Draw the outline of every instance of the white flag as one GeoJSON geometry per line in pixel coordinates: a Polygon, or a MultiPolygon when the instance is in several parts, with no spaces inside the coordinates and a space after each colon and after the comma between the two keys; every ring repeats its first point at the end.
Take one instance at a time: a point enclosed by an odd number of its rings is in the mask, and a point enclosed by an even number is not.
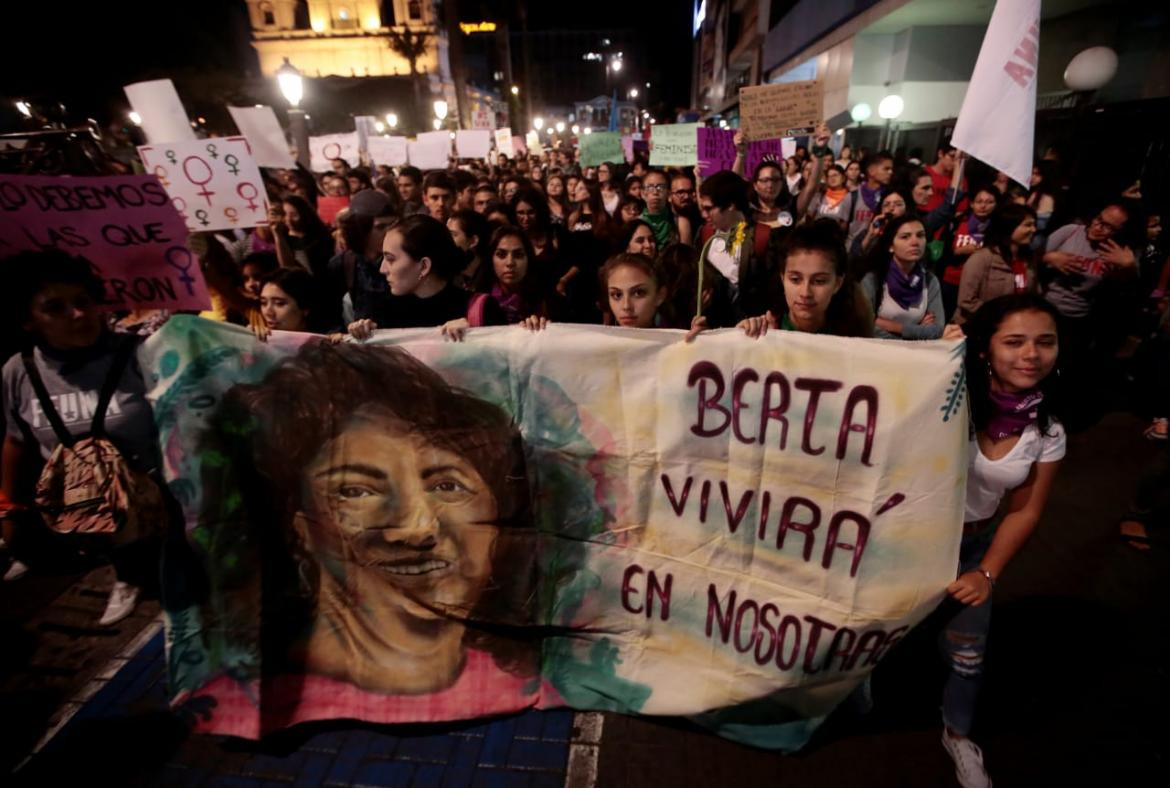
{"type": "Polygon", "coordinates": [[[1022,185],[1028,186],[1032,169],[1036,95],[1036,80],[1039,46],[1040,0],[999,0],[996,4],[953,134],[952,143],[959,149],[1000,170],[1022,185]]]}

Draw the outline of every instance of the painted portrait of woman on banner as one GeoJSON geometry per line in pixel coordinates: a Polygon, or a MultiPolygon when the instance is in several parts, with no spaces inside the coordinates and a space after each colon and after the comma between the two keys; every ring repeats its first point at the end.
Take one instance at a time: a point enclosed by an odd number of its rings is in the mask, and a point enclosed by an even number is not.
{"type": "Polygon", "coordinates": [[[240,716],[241,734],[357,710],[367,719],[391,722],[510,710],[536,703],[539,644],[524,631],[534,618],[536,550],[522,440],[510,416],[500,408],[453,386],[406,352],[392,347],[310,342],[268,372],[261,382],[229,388],[207,434],[203,452],[222,452],[234,479],[204,467],[204,507],[222,507],[221,496],[207,493],[207,484],[241,492],[240,516],[220,527],[247,528],[257,571],[237,590],[260,601],[259,676],[214,679],[196,694],[214,698],[216,715],[240,716]],[[248,696],[261,691],[263,704],[248,696]]]}

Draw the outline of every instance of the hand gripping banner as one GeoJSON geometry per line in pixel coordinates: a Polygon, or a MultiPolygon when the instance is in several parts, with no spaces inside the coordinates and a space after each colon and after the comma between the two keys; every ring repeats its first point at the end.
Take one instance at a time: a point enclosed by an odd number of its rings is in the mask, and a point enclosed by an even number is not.
{"type": "Polygon", "coordinates": [[[176,705],[195,714],[200,730],[253,738],[298,722],[339,717],[387,723],[451,720],[551,706],[692,717],[723,735],[769,747],[795,750],[897,642],[941,600],[958,564],[968,432],[960,345],[843,339],[777,331],[756,342],[735,331],[711,332],[686,345],[680,332],[556,326],[535,334],[516,327],[474,330],[464,343],[443,343],[436,329],[379,332],[370,342],[333,344],[313,335],[278,333],[265,345],[237,327],[182,316],[174,318],[141,350],[164,451],[167,480],[186,518],[186,535],[172,528],[164,561],[169,674],[176,705]]]}

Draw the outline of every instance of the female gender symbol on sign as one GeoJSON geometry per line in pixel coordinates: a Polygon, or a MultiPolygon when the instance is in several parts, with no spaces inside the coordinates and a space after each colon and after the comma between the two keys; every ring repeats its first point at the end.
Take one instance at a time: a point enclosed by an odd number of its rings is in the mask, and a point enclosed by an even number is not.
{"type": "Polygon", "coordinates": [[[224,209],[224,213],[225,217],[234,224],[239,221],[238,212],[234,207],[228,207],[224,209]]]}
{"type": "Polygon", "coordinates": [[[216,145],[210,143],[205,147],[210,157],[216,160],[218,157],[216,145]]]}
{"type": "Polygon", "coordinates": [[[189,273],[194,261],[191,251],[182,246],[174,246],[167,250],[164,257],[168,265],[172,266],[180,271],[179,281],[186,285],[188,290],[188,295],[194,295],[194,288],[195,278],[189,273]]]}
{"type": "Polygon", "coordinates": [[[323,145],[322,153],[325,158],[331,161],[335,159],[341,158],[342,151],[341,144],[334,142],[323,145]]]}
{"type": "Polygon", "coordinates": [[[185,223],[187,219],[186,212],[187,206],[184,199],[177,196],[172,198],[171,202],[182,218],[185,223]]]}
{"type": "Polygon", "coordinates": [[[202,159],[197,156],[187,156],[183,162],[183,171],[188,180],[193,184],[203,187],[201,191],[197,192],[198,194],[206,199],[209,206],[213,203],[210,198],[215,192],[209,191],[206,186],[213,178],[214,174],[212,168],[202,159]],[[201,180],[197,180],[191,173],[191,165],[193,161],[198,163],[205,171],[206,177],[201,180]]]}
{"type": "Polygon", "coordinates": [[[232,175],[239,175],[239,161],[237,157],[232,154],[227,154],[224,158],[224,162],[232,175]]]}
{"type": "Polygon", "coordinates": [[[154,168],[154,173],[159,180],[162,186],[165,188],[169,186],[169,182],[167,178],[167,171],[162,165],[156,165],[154,168]]]}
{"type": "Polygon", "coordinates": [[[203,209],[197,209],[195,213],[196,218],[202,226],[206,227],[210,224],[207,211],[203,209]]]}
{"type": "Polygon", "coordinates": [[[243,199],[247,201],[249,210],[255,212],[258,206],[255,200],[258,196],[259,192],[256,186],[248,181],[237,185],[237,194],[243,199]],[[245,187],[250,190],[250,194],[245,192],[245,187]]]}

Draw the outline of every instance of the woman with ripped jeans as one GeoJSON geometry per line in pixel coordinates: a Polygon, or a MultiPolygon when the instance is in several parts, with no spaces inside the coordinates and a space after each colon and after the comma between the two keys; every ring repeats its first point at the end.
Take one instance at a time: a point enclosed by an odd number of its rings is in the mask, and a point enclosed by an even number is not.
{"type": "Polygon", "coordinates": [[[980,749],[970,739],[991,615],[991,597],[996,579],[1037,526],[1066,446],[1065,434],[1055,416],[1059,403],[1056,389],[1059,348],[1056,310],[1038,295],[1004,295],[985,303],[962,329],[949,325],[945,338],[967,337],[966,363],[973,429],[966,496],[965,521],[957,579],[946,589],[950,597],[943,603],[949,619],[940,641],[950,667],[943,694],[944,746],[954,761],[959,782],[965,788],[991,786],[980,749]]]}

